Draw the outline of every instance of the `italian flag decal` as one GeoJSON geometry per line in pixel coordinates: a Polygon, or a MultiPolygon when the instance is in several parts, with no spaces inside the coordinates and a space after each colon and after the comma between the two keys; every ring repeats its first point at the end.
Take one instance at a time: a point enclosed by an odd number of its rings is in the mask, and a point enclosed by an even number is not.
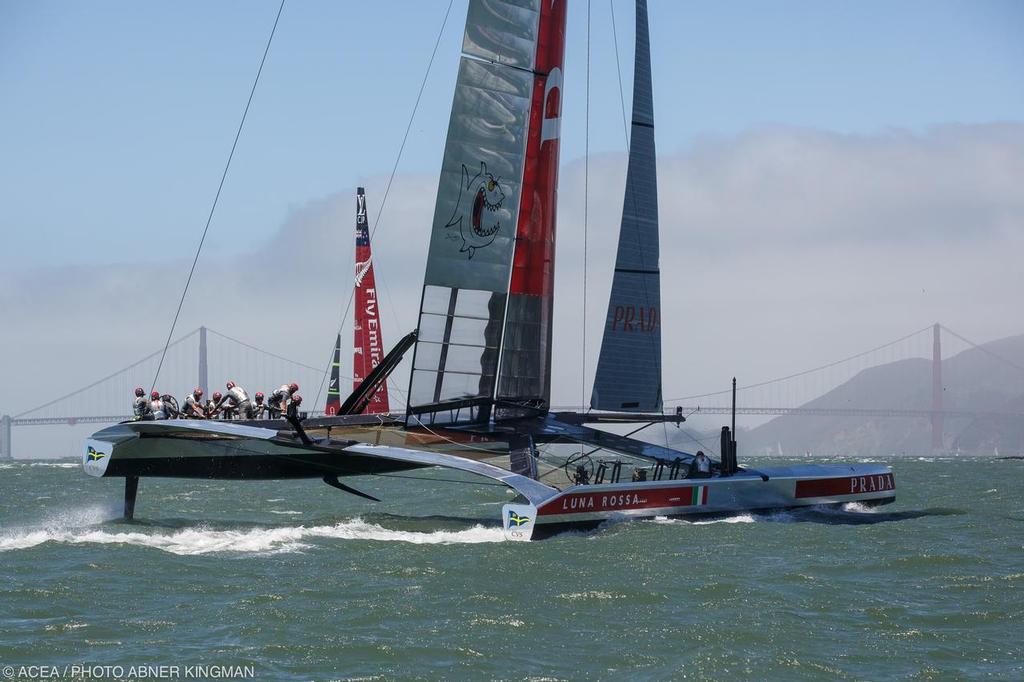
{"type": "Polygon", "coordinates": [[[689,504],[692,506],[703,505],[707,505],[708,491],[708,486],[695,486],[691,488],[692,496],[689,504]]]}

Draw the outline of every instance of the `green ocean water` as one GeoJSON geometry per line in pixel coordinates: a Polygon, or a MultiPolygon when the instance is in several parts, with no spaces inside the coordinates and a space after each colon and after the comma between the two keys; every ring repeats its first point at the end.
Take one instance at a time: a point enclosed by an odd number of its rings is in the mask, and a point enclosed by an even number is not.
{"type": "Polygon", "coordinates": [[[596,679],[868,679],[1024,679],[1024,460],[902,458],[894,460],[899,501],[886,507],[748,515],[697,523],[663,520],[615,524],[593,532],[532,543],[504,543],[497,519],[505,490],[485,485],[392,478],[351,479],[353,484],[385,499],[378,504],[348,496],[317,481],[253,482],[142,480],[135,523],[120,522],[121,481],[89,478],[72,462],[0,462],[0,666],[250,666],[257,680],[375,679],[555,680],[596,679]]]}

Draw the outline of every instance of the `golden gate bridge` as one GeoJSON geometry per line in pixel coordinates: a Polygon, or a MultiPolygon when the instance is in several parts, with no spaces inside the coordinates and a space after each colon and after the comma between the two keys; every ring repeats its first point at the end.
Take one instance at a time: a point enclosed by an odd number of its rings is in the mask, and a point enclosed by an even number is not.
{"type": "MultiPolygon", "coordinates": [[[[933,449],[942,449],[946,420],[1012,416],[1024,418],[1024,412],[1009,411],[969,393],[965,388],[981,362],[1003,371],[1024,387],[1024,365],[1002,356],[937,323],[871,349],[829,363],[787,375],[738,386],[736,412],[741,415],[821,417],[842,416],[928,419],[931,423],[933,449]],[[896,367],[906,365],[909,392],[868,405],[824,398],[854,378],[882,366],[896,367]],[[972,362],[957,362],[965,351],[974,351],[972,362]]],[[[271,391],[282,383],[294,381],[309,388],[323,384],[327,369],[290,359],[206,327],[199,327],[169,344],[162,385],[197,386],[210,395],[210,377],[231,378],[251,391],[271,391]]],[[[12,431],[16,427],[115,423],[127,419],[134,386],[149,386],[161,353],[157,351],[88,385],[16,414],[0,416],[0,459],[13,458],[12,431]]],[[[686,413],[725,415],[732,410],[731,388],[665,399],[666,408],[686,413]]]]}

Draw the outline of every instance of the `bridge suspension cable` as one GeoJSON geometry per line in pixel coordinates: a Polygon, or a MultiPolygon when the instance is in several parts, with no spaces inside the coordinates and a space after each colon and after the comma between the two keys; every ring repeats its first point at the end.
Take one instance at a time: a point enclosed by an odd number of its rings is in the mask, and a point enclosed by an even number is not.
{"type": "MultiPolygon", "coordinates": [[[[739,390],[753,389],[789,380],[832,368],[845,363],[889,348],[932,329],[932,324],[901,337],[895,340],[860,353],[816,367],[780,377],[738,387],[739,390]]],[[[678,402],[727,395],[731,393],[731,388],[725,390],[667,399],[666,402],[678,402]]]]}

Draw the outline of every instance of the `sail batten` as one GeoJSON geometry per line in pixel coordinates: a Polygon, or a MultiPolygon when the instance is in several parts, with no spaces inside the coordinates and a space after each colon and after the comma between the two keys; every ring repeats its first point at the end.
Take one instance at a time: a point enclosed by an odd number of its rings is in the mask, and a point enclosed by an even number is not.
{"type": "Polygon", "coordinates": [[[660,411],[662,407],[660,288],[657,184],[649,36],[646,0],[636,2],[636,42],[631,132],[627,180],[614,274],[590,406],[595,409],[622,411],[660,411]]]}

